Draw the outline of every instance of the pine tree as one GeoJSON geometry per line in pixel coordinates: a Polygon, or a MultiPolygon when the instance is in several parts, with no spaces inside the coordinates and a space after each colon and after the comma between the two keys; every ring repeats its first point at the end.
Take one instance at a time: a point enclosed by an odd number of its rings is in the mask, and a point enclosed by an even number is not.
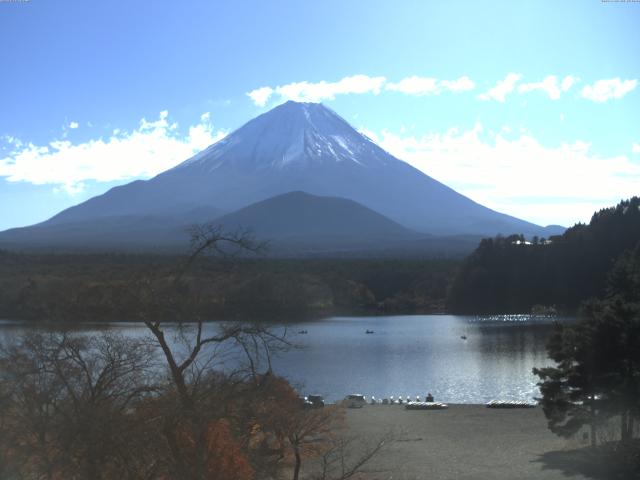
{"type": "Polygon", "coordinates": [[[634,424],[640,417],[640,281],[640,246],[622,255],[609,275],[606,298],[586,302],[583,306],[582,320],[572,325],[558,325],[547,346],[549,357],[558,364],[554,367],[534,369],[534,373],[540,377],[541,402],[551,430],[562,436],[572,436],[584,426],[589,425],[591,429],[591,444],[595,446],[597,425],[601,421],[617,415],[620,419],[621,442],[628,442],[633,436],[634,424]]]}

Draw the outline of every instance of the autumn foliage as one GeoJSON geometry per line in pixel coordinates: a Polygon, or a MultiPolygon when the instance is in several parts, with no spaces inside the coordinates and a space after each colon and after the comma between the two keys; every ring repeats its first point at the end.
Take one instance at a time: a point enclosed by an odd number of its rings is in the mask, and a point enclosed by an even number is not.
{"type": "Polygon", "coordinates": [[[92,338],[67,334],[42,334],[27,337],[6,348],[0,358],[0,479],[75,479],[250,480],[262,478],[292,477],[303,461],[321,454],[334,429],[338,430],[341,417],[338,409],[304,410],[297,394],[287,381],[270,373],[236,379],[218,372],[201,372],[197,379],[184,377],[190,401],[185,404],[171,380],[148,369],[154,354],[141,343],[110,334],[92,338]]]}
{"type": "Polygon", "coordinates": [[[205,427],[203,439],[199,439],[196,433],[184,428],[180,433],[180,448],[184,453],[186,461],[191,465],[196,465],[200,463],[195,457],[199,454],[203,454],[204,474],[205,478],[214,478],[218,480],[253,480],[255,473],[246,454],[237,438],[233,434],[227,420],[213,420],[205,427]]]}

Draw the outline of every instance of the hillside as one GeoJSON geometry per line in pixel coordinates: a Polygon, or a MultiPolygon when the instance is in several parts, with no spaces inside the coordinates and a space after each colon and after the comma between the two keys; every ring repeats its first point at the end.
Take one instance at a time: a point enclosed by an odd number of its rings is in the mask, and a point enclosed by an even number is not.
{"type": "Polygon", "coordinates": [[[524,243],[521,237],[515,236],[484,239],[477,248],[464,262],[454,282],[448,298],[448,307],[451,311],[461,313],[510,313],[529,312],[534,305],[554,306],[563,311],[574,312],[585,299],[600,296],[604,293],[608,273],[618,258],[626,251],[635,247],[640,241],[640,197],[634,197],[613,207],[596,212],[588,225],[578,224],[566,231],[563,235],[551,237],[550,241],[538,241],[531,244],[524,243]]]}
{"type": "Polygon", "coordinates": [[[330,237],[364,238],[372,236],[383,239],[419,236],[416,233],[374,211],[351,200],[334,197],[323,197],[311,195],[304,192],[289,192],[251,205],[217,219],[216,222],[224,226],[226,230],[234,230],[238,228],[249,228],[256,236],[266,239],[281,239],[293,237],[305,238],[330,237]]]}

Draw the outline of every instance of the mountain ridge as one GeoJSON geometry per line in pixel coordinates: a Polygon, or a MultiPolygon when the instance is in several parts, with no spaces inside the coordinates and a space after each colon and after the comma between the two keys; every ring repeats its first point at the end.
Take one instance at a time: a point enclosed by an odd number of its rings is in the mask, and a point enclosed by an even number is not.
{"type": "Polygon", "coordinates": [[[178,218],[191,215],[194,222],[213,220],[207,211],[230,213],[256,203],[290,192],[301,191],[314,196],[336,197],[353,201],[411,230],[424,234],[447,236],[465,235],[488,236],[522,233],[528,236],[547,236],[563,231],[554,227],[546,228],[489,209],[458,193],[386,152],[364,135],[352,128],[344,119],[322,104],[287,102],[251,120],[221,140],[176,166],[148,180],[137,180],[118,187],[59,213],[36,227],[86,223],[88,228],[99,219],[121,217],[159,217],[178,218]],[[188,212],[204,212],[199,217],[188,212]]]}
{"type": "MultiPolygon", "coordinates": [[[[267,243],[266,255],[278,257],[397,257],[418,256],[457,257],[468,254],[480,242],[480,237],[467,236],[437,237],[412,231],[354,201],[335,197],[320,197],[301,192],[289,192],[248,206],[231,213],[210,219],[207,223],[231,233],[247,231],[259,241],[267,243]]],[[[90,226],[85,221],[56,224],[41,224],[32,227],[11,229],[0,235],[0,246],[26,251],[84,252],[89,253],[111,251],[170,253],[182,252],[188,245],[193,224],[188,218],[153,215],[121,215],[104,217],[90,226]]]]}

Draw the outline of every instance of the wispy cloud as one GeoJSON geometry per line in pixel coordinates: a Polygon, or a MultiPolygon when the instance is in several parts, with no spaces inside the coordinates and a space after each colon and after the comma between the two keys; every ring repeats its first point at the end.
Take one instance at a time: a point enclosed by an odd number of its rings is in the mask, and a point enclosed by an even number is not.
{"type": "Polygon", "coordinates": [[[321,81],[315,83],[306,81],[290,83],[272,88],[267,86],[259,88],[247,93],[257,106],[264,106],[274,94],[279,96],[281,100],[291,100],[303,102],[319,102],[325,100],[333,100],[337,95],[352,94],[362,94],[366,93],[379,94],[386,81],[385,77],[380,76],[376,77],[372,77],[365,75],[353,75],[334,82],[321,81]]]}
{"type": "Polygon", "coordinates": [[[638,83],[637,79],[622,80],[619,78],[613,78],[611,79],[607,79],[599,80],[590,85],[586,85],[582,90],[582,97],[595,102],[602,103],[612,99],[620,99],[628,93],[635,89],[638,83]]]}
{"type": "Polygon", "coordinates": [[[526,131],[513,132],[511,128],[503,128],[500,134],[491,134],[485,131],[480,122],[468,130],[451,129],[442,133],[433,133],[420,136],[398,134],[387,131],[380,133],[362,131],[368,136],[397,157],[486,206],[540,223],[556,222],[569,225],[577,221],[588,221],[593,211],[637,194],[637,186],[640,179],[640,165],[625,155],[602,157],[593,152],[589,142],[578,141],[552,146],[545,145],[526,131]]]}
{"type": "Polygon", "coordinates": [[[322,81],[318,82],[296,82],[274,87],[266,86],[252,90],[246,94],[256,106],[264,107],[274,97],[281,101],[290,100],[308,102],[318,102],[326,100],[333,100],[337,95],[356,94],[380,94],[382,90],[395,91],[410,95],[422,96],[433,94],[437,95],[445,91],[454,92],[468,91],[475,88],[475,83],[466,75],[453,80],[441,80],[436,78],[413,76],[407,77],[396,83],[388,82],[386,78],[382,76],[373,77],[365,75],[355,75],[347,77],[335,82],[322,81]]]}
{"type": "MultiPolygon", "coordinates": [[[[337,95],[358,94],[371,94],[378,95],[383,90],[418,96],[439,95],[444,92],[461,92],[475,90],[476,84],[470,77],[465,75],[453,80],[439,79],[435,77],[408,76],[396,82],[390,82],[383,76],[352,75],[335,82],[322,81],[318,82],[301,81],[273,87],[266,85],[246,93],[256,106],[265,107],[269,101],[274,99],[280,102],[290,100],[308,102],[318,102],[335,99],[337,95]]],[[[563,93],[568,91],[581,80],[576,75],[566,75],[561,78],[555,75],[549,75],[537,82],[521,83],[522,74],[511,72],[486,91],[478,95],[478,99],[485,101],[493,100],[503,104],[509,95],[515,92],[522,94],[539,90],[553,100],[559,100],[563,93]]],[[[584,87],[581,92],[582,97],[597,102],[604,102],[613,98],[621,98],[636,87],[637,80],[622,80],[615,78],[606,80],[599,80],[592,84],[584,87]]]]}
{"type": "Polygon", "coordinates": [[[544,78],[541,82],[525,83],[519,85],[518,90],[519,93],[524,93],[539,90],[547,94],[550,99],[557,100],[561,98],[561,93],[569,90],[579,80],[577,77],[570,75],[565,76],[563,80],[559,81],[555,75],[551,75],[544,78]]]}
{"type": "Polygon", "coordinates": [[[509,73],[504,79],[497,82],[497,84],[486,92],[479,95],[478,98],[481,100],[494,100],[504,104],[506,98],[509,93],[513,92],[517,83],[522,77],[522,75],[517,73],[509,73]]]}
{"type": "Polygon", "coordinates": [[[82,189],[84,182],[91,181],[106,182],[153,176],[172,167],[225,136],[225,132],[214,130],[208,113],[202,115],[199,123],[191,126],[182,134],[176,123],[170,123],[168,111],[162,111],[157,120],[149,121],[143,118],[137,128],[129,132],[116,129],[107,139],[99,138],[76,144],[67,140],[55,140],[46,145],[37,145],[12,137],[4,137],[4,141],[12,151],[4,158],[0,158],[0,176],[10,181],[22,181],[40,185],[49,184],[73,194],[82,189]]]}
{"type": "Polygon", "coordinates": [[[444,91],[455,92],[474,90],[475,84],[467,75],[454,80],[440,80],[436,78],[412,76],[407,77],[396,83],[388,83],[385,88],[388,90],[401,92],[410,95],[422,96],[427,95],[438,95],[444,91]]]}
{"type": "Polygon", "coordinates": [[[77,122],[73,121],[71,121],[68,126],[70,130],[71,129],[76,129],[80,126],[79,125],[77,122]]]}
{"type": "Polygon", "coordinates": [[[640,143],[633,143],[632,146],[632,153],[640,153],[640,143]]]}

